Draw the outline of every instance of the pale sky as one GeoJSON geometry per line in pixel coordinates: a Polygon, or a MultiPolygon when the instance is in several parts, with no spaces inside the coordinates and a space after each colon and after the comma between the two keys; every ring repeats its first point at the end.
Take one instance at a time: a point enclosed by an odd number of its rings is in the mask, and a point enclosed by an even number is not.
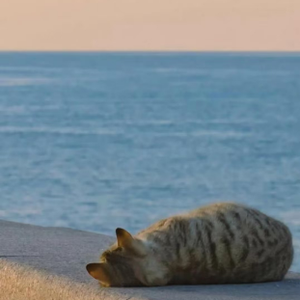
{"type": "Polygon", "coordinates": [[[229,51],[300,51],[300,0],[0,0],[0,50],[89,50],[93,51],[98,50],[154,50],[229,51]]]}

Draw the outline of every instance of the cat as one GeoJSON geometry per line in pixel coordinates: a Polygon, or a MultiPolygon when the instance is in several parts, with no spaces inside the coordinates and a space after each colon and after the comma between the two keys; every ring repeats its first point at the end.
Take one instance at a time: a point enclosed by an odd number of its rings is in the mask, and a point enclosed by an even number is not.
{"type": "Polygon", "coordinates": [[[232,203],[217,203],[194,210],[188,213],[167,218],[160,221],[133,236],[127,231],[120,228],[116,229],[117,242],[102,254],[100,258],[100,263],[91,263],[86,266],[87,270],[91,276],[98,280],[103,287],[127,287],[150,286],[212,284],[235,283],[252,283],[282,280],[287,272],[293,260],[293,254],[292,237],[288,227],[279,221],[264,214],[255,209],[243,205],[232,203]]]}

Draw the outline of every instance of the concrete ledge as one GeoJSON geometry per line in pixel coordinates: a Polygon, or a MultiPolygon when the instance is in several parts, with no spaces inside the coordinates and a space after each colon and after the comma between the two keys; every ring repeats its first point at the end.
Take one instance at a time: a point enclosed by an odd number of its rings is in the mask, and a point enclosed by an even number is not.
{"type": "Polygon", "coordinates": [[[210,300],[257,299],[275,299],[300,300],[300,274],[290,272],[282,282],[255,284],[231,285],[174,286],[155,288],[100,288],[95,280],[88,275],[85,269],[85,265],[90,262],[97,261],[101,251],[114,241],[114,238],[108,236],[87,232],[63,228],[47,228],[4,221],[0,221],[0,259],[7,261],[17,262],[18,264],[30,266],[36,270],[55,275],[62,276],[74,282],[82,284],[105,300],[110,299],[126,300],[143,299],[171,299],[169,300],[194,299],[198,300],[206,299],[210,300]]]}

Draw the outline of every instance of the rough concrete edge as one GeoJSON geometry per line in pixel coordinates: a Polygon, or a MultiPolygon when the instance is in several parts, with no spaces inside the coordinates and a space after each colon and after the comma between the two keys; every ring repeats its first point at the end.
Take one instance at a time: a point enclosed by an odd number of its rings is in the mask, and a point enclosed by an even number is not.
{"type": "Polygon", "coordinates": [[[293,271],[289,270],[287,274],[291,274],[297,278],[298,279],[300,279],[300,273],[293,271]]]}
{"type": "Polygon", "coordinates": [[[79,287],[86,288],[86,293],[91,294],[96,297],[100,299],[115,300],[148,300],[150,299],[145,297],[139,296],[134,296],[124,295],[120,292],[115,289],[105,288],[98,288],[98,284],[93,284],[81,283],[71,280],[69,277],[56,274],[35,268],[26,264],[22,264],[12,261],[8,259],[0,258],[0,266],[0,271],[4,270],[8,267],[10,267],[16,272],[22,272],[26,271],[29,277],[33,275],[34,277],[39,276],[43,279],[51,278],[54,282],[65,283],[65,289],[72,285],[74,285],[78,289],[79,287]],[[4,262],[4,265],[1,263],[4,262]]]}
{"type": "MultiPolygon", "coordinates": [[[[125,295],[121,293],[123,292],[113,288],[101,288],[97,282],[85,283],[81,283],[70,278],[66,276],[62,275],[55,274],[54,272],[48,272],[44,270],[31,266],[25,263],[21,263],[15,262],[9,259],[0,257],[0,265],[2,260],[3,261],[16,268],[32,270],[32,272],[39,274],[44,277],[44,276],[48,276],[52,277],[59,278],[66,282],[72,283],[77,285],[80,284],[84,286],[89,287],[94,291],[96,295],[106,300],[149,300],[150,298],[137,295],[138,296],[130,295],[125,295]]],[[[31,224],[27,223],[23,223],[7,220],[0,219],[0,227],[2,222],[12,226],[16,226],[25,225],[26,227],[48,229],[52,229],[68,231],[73,232],[80,232],[84,234],[89,234],[100,235],[112,238],[112,236],[107,235],[88,231],[75,229],[66,227],[44,226],[31,224]]],[[[1,271],[1,265],[0,268],[1,271]]]]}
{"type": "Polygon", "coordinates": [[[53,229],[70,231],[74,231],[78,232],[91,234],[100,235],[112,238],[113,237],[106,234],[104,234],[94,231],[88,231],[74,228],[58,226],[50,226],[36,225],[28,223],[23,223],[9,220],[1,219],[0,220],[0,226],[2,222],[4,223],[8,223],[15,226],[24,225],[30,227],[40,228],[47,229],[53,229]]]}

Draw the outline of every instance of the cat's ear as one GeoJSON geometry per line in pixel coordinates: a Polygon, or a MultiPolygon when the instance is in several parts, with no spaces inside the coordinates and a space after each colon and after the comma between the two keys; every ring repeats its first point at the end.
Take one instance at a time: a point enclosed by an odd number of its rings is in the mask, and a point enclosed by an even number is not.
{"type": "Polygon", "coordinates": [[[139,240],[133,237],[129,232],[124,229],[120,228],[117,228],[116,231],[117,241],[118,247],[120,247],[128,250],[133,252],[133,253],[137,255],[142,256],[146,255],[146,250],[144,244],[139,240]]]}
{"type": "Polygon", "coordinates": [[[134,239],[130,233],[124,229],[120,228],[117,228],[116,231],[117,240],[118,244],[118,247],[126,248],[130,248],[134,242],[134,239]]]}
{"type": "Polygon", "coordinates": [[[91,263],[86,266],[86,268],[87,270],[90,275],[97,280],[99,280],[102,284],[106,285],[110,285],[109,271],[108,268],[107,264],[103,263],[91,263]]]}

